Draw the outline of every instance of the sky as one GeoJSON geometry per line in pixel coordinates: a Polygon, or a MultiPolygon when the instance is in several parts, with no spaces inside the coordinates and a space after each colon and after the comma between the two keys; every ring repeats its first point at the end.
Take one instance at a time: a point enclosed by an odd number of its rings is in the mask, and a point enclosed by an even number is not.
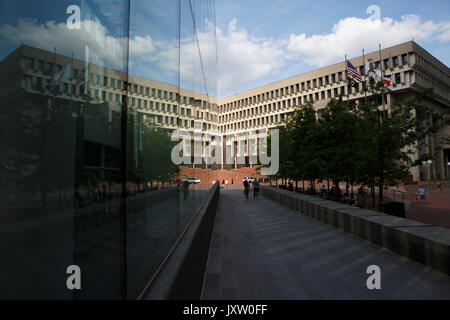
{"type": "Polygon", "coordinates": [[[345,54],[349,57],[361,56],[363,47],[367,53],[377,50],[379,42],[384,48],[413,39],[421,46],[448,66],[450,65],[450,0],[410,1],[368,1],[354,0],[338,1],[318,0],[314,1],[294,0],[273,0],[269,1],[247,0],[217,0],[216,5],[218,44],[219,96],[227,96],[345,60],[345,54]],[[379,10],[367,12],[370,6],[377,6],[379,10]]]}
{"type": "MultiPolygon", "coordinates": [[[[181,0],[182,8],[178,13],[178,0],[131,0],[130,27],[130,57],[128,67],[130,73],[147,78],[180,85],[184,88],[207,93],[213,96],[224,97],[342,61],[346,54],[349,58],[360,56],[363,48],[368,52],[377,51],[379,42],[384,48],[413,39],[420,45],[445,64],[450,66],[450,0],[373,1],[353,0],[340,1],[320,0],[212,0],[181,0]],[[194,14],[197,33],[191,19],[194,14]],[[178,26],[178,16],[182,22],[178,26]]],[[[88,44],[104,61],[105,65],[122,69],[120,54],[125,54],[122,38],[97,21],[89,31],[84,30],[86,20],[82,22],[83,30],[79,31],[68,30],[65,24],[67,18],[66,7],[71,4],[81,4],[81,0],[2,0],[0,4],[0,60],[22,43],[32,45],[52,52],[56,46],[58,53],[82,58],[85,53],[84,44],[88,44]]],[[[115,9],[118,15],[125,7],[126,0],[119,0],[115,9]]],[[[108,0],[88,0],[100,4],[108,0]]]]}

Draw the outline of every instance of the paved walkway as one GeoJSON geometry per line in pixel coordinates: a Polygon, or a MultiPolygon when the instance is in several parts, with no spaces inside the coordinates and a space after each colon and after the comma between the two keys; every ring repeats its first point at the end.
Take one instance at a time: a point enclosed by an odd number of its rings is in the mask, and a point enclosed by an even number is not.
{"type": "Polygon", "coordinates": [[[443,227],[450,228],[450,190],[446,190],[440,191],[437,190],[426,193],[426,200],[422,201],[414,202],[409,208],[406,213],[406,218],[434,225],[443,227]]]}
{"type": "Polygon", "coordinates": [[[266,198],[244,200],[242,190],[221,190],[219,203],[207,269],[203,299],[336,299],[450,299],[450,277],[355,236],[289,210],[266,198]],[[380,266],[382,274],[381,279],[382,290],[369,291],[366,286],[366,268],[374,264],[380,266]]]}

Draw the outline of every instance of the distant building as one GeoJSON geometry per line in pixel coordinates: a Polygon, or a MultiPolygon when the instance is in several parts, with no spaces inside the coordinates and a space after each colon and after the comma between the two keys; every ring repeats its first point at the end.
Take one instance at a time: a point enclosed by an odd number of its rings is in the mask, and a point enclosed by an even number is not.
{"type": "MultiPolygon", "coordinates": [[[[345,61],[247,91],[219,100],[219,125],[222,133],[232,135],[267,128],[274,128],[290,114],[294,111],[294,107],[313,100],[316,111],[324,109],[330,100],[337,97],[341,94],[349,95],[350,100],[357,103],[365,99],[361,82],[349,92],[346,81],[346,68],[345,61]]],[[[425,88],[433,88],[435,96],[433,101],[427,101],[426,104],[435,111],[442,112],[450,111],[450,69],[414,42],[412,41],[381,50],[382,67],[386,74],[391,76],[393,84],[390,88],[391,92],[387,93],[386,106],[388,111],[396,99],[408,97],[425,88]]],[[[439,131],[435,138],[425,144],[422,140],[418,142],[415,157],[430,153],[435,155],[435,160],[431,168],[431,178],[439,179],[450,178],[450,169],[446,166],[450,159],[450,145],[444,145],[442,149],[438,148],[442,137],[450,134],[450,127],[446,126],[439,131]]],[[[414,180],[427,179],[427,168],[417,167],[410,170],[414,180]]],[[[361,75],[364,70],[363,56],[348,60],[358,69],[361,75]]],[[[378,51],[365,55],[366,60],[376,64],[380,64],[380,55],[378,51]]],[[[370,95],[367,99],[374,99],[370,95]]]]}
{"type": "MultiPolygon", "coordinates": [[[[64,144],[74,154],[72,166],[79,168],[78,172],[83,172],[81,179],[88,179],[90,175],[98,179],[112,180],[120,170],[120,114],[124,100],[127,99],[130,122],[145,121],[170,131],[178,129],[193,133],[195,128],[201,132],[218,131],[223,137],[236,135],[274,128],[294,111],[294,107],[313,100],[316,110],[324,109],[330,100],[342,94],[348,95],[351,101],[361,102],[365,97],[360,83],[348,92],[344,62],[339,63],[221,99],[183,89],[177,86],[138,77],[92,64],[86,69],[86,62],[23,45],[0,63],[2,89],[0,93],[1,108],[0,113],[5,117],[15,105],[24,108],[39,110],[44,105],[61,105],[62,110],[69,110],[67,121],[75,135],[66,137],[66,141],[73,141],[73,145],[68,143],[64,144]],[[55,72],[63,72],[66,65],[73,65],[73,76],[55,82],[55,72]]],[[[407,97],[424,88],[433,88],[435,95],[434,100],[425,102],[434,110],[444,112],[450,110],[450,69],[414,42],[410,41],[381,51],[382,67],[393,83],[386,98],[386,107],[388,111],[396,99],[407,97]]],[[[439,146],[442,137],[450,134],[450,127],[446,126],[429,142],[418,141],[415,157],[430,153],[436,155],[431,170],[431,178],[439,179],[450,178],[450,169],[446,166],[450,159],[450,145],[439,146]]],[[[128,156],[135,170],[139,170],[138,151],[137,145],[139,138],[135,132],[130,135],[128,156]]],[[[228,169],[250,165],[247,143],[245,154],[245,164],[197,165],[192,166],[228,169]]],[[[428,168],[419,167],[411,170],[413,180],[427,179],[428,168]]],[[[379,51],[365,55],[365,60],[376,64],[380,63],[379,51]]],[[[349,60],[363,74],[363,56],[349,60]]],[[[239,157],[236,145],[228,145],[224,137],[222,147],[224,152],[233,149],[239,157]]],[[[7,153],[3,152],[0,162],[7,168],[7,153]]],[[[203,151],[209,142],[203,140],[203,151]]],[[[7,178],[3,170],[3,181],[7,178]]]]}

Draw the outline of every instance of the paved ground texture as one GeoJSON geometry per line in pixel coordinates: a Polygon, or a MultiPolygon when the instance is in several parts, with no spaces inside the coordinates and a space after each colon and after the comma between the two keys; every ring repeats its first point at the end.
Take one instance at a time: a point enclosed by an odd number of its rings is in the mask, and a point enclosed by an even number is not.
{"type": "Polygon", "coordinates": [[[203,299],[207,300],[214,299],[357,299],[450,299],[450,277],[392,252],[360,238],[287,209],[266,198],[244,200],[242,190],[228,189],[221,192],[204,286],[203,299]],[[366,285],[367,277],[366,270],[369,265],[378,265],[381,269],[381,290],[368,290],[366,285]]]}
{"type": "Polygon", "coordinates": [[[437,190],[434,190],[426,194],[426,199],[422,201],[415,202],[411,205],[406,213],[406,217],[413,220],[420,221],[426,223],[443,227],[450,228],[450,190],[445,190],[441,191],[437,190]]]}

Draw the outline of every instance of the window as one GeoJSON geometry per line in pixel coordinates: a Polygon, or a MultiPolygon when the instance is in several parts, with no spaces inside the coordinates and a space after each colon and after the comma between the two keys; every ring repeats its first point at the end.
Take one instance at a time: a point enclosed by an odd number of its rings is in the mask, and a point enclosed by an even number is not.
{"type": "Polygon", "coordinates": [[[53,64],[51,63],[47,63],[47,67],[46,71],[47,73],[51,73],[53,69],[53,64]]]}
{"type": "Polygon", "coordinates": [[[395,83],[397,84],[401,83],[401,75],[400,73],[396,73],[395,76],[395,83]]]}
{"type": "Polygon", "coordinates": [[[385,69],[389,69],[390,67],[390,60],[389,59],[385,59],[384,61],[385,69]]]}
{"type": "Polygon", "coordinates": [[[398,55],[397,57],[396,55],[393,59],[393,63],[394,67],[398,67],[399,65],[398,55]]]}
{"type": "Polygon", "coordinates": [[[104,75],[103,86],[105,86],[106,87],[108,82],[108,78],[105,76],[104,75]]]}
{"type": "Polygon", "coordinates": [[[407,65],[408,63],[408,56],[407,54],[403,54],[402,57],[402,65],[407,65]]]}
{"type": "Polygon", "coordinates": [[[28,61],[28,67],[32,69],[34,68],[34,60],[33,58],[29,58],[28,61]]]}

